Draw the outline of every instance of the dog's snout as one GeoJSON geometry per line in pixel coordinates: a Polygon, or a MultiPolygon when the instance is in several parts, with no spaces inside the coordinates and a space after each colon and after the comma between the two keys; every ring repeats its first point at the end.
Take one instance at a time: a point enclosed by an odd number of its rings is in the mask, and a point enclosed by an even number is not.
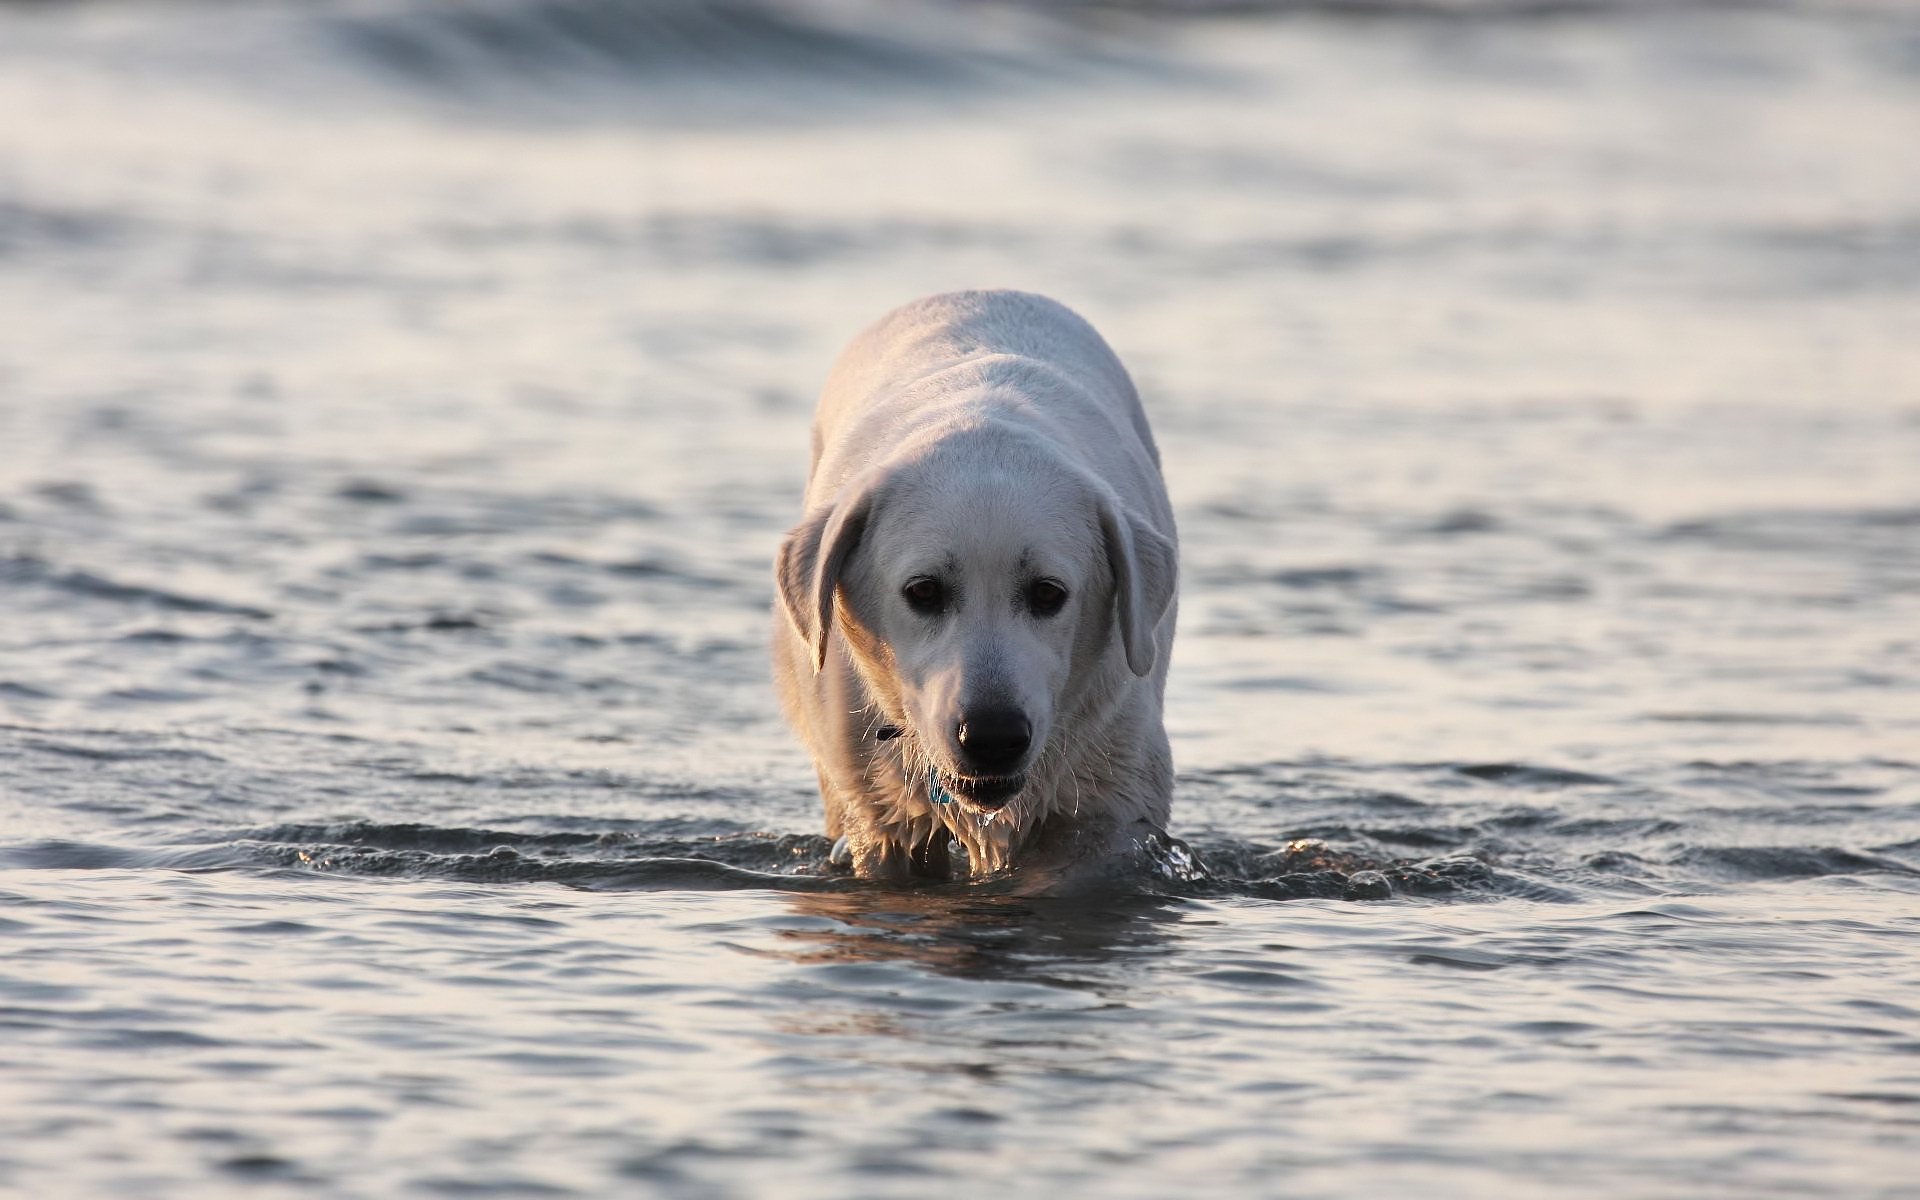
{"type": "Polygon", "coordinates": [[[1009,707],[968,713],[955,730],[955,737],[970,768],[984,774],[1005,774],[1017,768],[1031,744],[1031,725],[1024,713],[1009,707]]]}

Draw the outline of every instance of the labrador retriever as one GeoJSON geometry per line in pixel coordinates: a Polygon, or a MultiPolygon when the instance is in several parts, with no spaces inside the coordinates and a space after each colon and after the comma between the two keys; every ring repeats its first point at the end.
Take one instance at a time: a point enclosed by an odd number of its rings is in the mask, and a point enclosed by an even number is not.
{"type": "Polygon", "coordinates": [[[833,367],[816,411],[804,517],[777,552],[774,671],[788,718],[813,755],[835,852],[865,878],[949,877],[957,842],[969,876],[984,877],[1038,860],[1111,858],[1165,827],[1173,775],[1161,710],[1176,613],[1177,536],[1153,438],[1132,382],[1114,354],[1090,324],[1052,299],[1006,290],[934,295],[894,310],[854,338],[833,367]]]}

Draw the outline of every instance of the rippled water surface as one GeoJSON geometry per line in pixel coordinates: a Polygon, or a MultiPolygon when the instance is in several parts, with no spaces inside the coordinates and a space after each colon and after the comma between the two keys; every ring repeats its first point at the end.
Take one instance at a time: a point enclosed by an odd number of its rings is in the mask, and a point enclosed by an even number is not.
{"type": "Polygon", "coordinates": [[[1128,7],[601,3],[101,4],[0,7],[0,1189],[35,1196],[685,1195],[1912,1196],[1920,1148],[1920,18],[1910,8],[1415,4],[1193,17],[1128,7]],[[1096,896],[1046,897],[1003,882],[898,893],[856,884],[828,867],[809,762],[780,725],[764,662],[773,545],[797,515],[812,394],[844,337],[899,300],[969,284],[1026,286],[1067,300],[1105,330],[1148,396],[1182,528],[1184,593],[1168,716],[1180,773],[1174,823],[1209,869],[1096,896]]]}

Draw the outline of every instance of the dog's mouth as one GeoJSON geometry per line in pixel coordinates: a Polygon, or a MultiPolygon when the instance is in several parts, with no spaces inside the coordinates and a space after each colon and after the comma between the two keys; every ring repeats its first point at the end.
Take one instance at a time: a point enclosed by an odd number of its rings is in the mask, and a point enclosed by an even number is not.
{"type": "MultiPolygon", "coordinates": [[[[1027,784],[1025,771],[996,776],[965,776],[937,769],[929,773],[929,789],[935,793],[931,798],[942,802],[947,799],[965,802],[968,806],[989,811],[997,811],[1018,795],[1027,784]],[[944,800],[938,792],[946,793],[944,800]]],[[[901,738],[907,732],[901,725],[885,724],[875,729],[875,740],[885,742],[901,738]]]]}
{"type": "Polygon", "coordinates": [[[955,798],[978,808],[991,810],[1001,808],[1019,794],[1026,784],[1025,773],[1000,776],[962,776],[948,775],[942,772],[939,784],[955,798]]]}

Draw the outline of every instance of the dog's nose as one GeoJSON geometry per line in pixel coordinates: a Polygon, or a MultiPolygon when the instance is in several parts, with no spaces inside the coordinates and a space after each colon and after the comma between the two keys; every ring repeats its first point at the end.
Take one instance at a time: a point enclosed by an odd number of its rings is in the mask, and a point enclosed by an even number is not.
{"type": "Polygon", "coordinates": [[[1006,774],[1017,766],[1030,746],[1031,726],[1025,715],[1016,709],[989,709],[967,715],[956,729],[956,738],[970,769],[987,774],[1006,774]]]}

